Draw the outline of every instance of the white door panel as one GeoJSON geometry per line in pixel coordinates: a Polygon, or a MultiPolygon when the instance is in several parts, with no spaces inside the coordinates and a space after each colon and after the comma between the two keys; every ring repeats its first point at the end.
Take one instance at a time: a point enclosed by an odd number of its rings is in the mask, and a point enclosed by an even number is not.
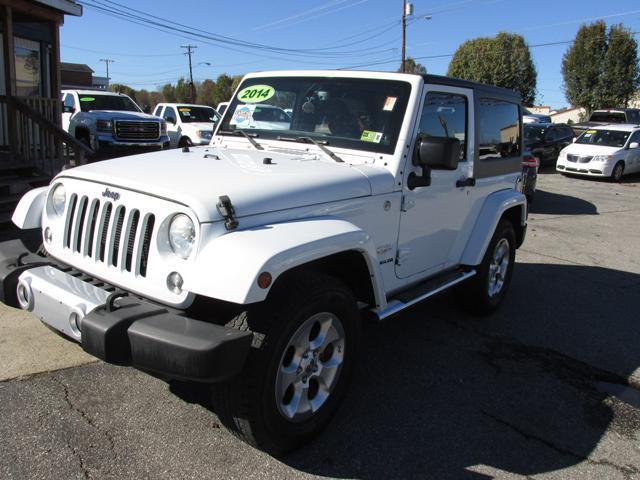
{"type": "MultiPolygon", "coordinates": [[[[412,191],[405,186],[405,198],[400,227],[398,243],[398,259],[395,269],[398,278],[405,278],[418,274],[422,276],[430,275],[458,263],[470,230],[466,225],[470,222],[469,215],[470,208],[469,191],[472,187],[456,187],[456,182],[469,177],[473,171],[473,161],[474,129],[469,126],[474,126],[473,109],[473,90],[454,87],[426,85],[420,119],[415,136],[424,135],[457,138],[464,142],[465,159],[460,162],[456,170],[431,170],[431,186],[417,188],[412,191]]],[[[408,159],[407,167],[410,171],[413,167],[408,159]]]]}

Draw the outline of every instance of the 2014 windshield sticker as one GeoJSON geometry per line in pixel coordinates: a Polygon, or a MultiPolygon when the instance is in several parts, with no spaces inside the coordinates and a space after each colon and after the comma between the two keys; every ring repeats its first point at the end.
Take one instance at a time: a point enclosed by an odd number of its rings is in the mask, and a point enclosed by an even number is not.
{"type": "Polygon", "coordinates": [[[383,135],[382,132],[379,132],[364,130],[361,136],[360,140],[366,142],[380,143],[381,140],[383,135]]]}
{"type": "Polygon", "coordinates": [[[91,102],[95,101],[95,98],[91,97],[83,97],[79,99],[81,100],[79,101],[84,102],[91,102]]]}
{"type": "Polygon", "coordinates": [[[266,85],[254,85],[243,89],[238,93],[237,97],[239,101],[246,103],[256,103],[263,102],[271,98],[275,95],[275,91],[273,87],[266,85]]]}

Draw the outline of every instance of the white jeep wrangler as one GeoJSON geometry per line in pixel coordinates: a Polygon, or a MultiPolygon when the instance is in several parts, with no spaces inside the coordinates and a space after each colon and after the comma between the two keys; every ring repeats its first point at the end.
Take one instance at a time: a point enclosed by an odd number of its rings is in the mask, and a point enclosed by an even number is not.
{"type": "Polygon", "coordinates": [[[64,170],[46,187],[26,193],[12,219],[22,229],[41,229],[43,246],[38,254],[5,251],[0,267],[0,294],[4,303],[31,311],[49,326],[81,344],[84,350],[106,362],[134,367],[164,378],[211,383],[213,406],[223,423],[246,442],[278,455],[314,435],[329,422],[345,392],[356,359],[363,315],[382,320],[452,286],[462,307],[485,315],[498,307],[508,290],[516,251],[526,235],[526,200],[520,190],[522,139],[519,97],[513,91],[444,77],[372,72],[284,71],[248,75],[243,79],[208,146],[138,155],[64,170]],[[267,105],[286,111],[289,121],[253,121],[253,112],[270,110],[267,105]]]}

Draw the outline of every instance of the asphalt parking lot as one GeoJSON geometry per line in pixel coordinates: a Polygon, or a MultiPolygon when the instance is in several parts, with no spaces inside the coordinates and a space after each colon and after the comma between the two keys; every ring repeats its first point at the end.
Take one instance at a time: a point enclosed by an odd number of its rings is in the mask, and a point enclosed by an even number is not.
{"type": "Polygon", "coordinates": [[[568,178],[543,170],[530,216],[528,238],[518,253],[513,283],[505,304],[497,314],[484,320],[467,316],[456,309],[447,293],[385,323],[368,326],[354,383],[336,419],[317,440],[282,459],[274,459],[241,443],[220,427],[205,390],[192,385],[168,384],[132,370],[95,362],[78,348],[52,333],[27,314],[1,306],[0,315],[0,478],[58,479],[147,478],[303,478],[307,477],[480,479],[497,478],[590,479],[640,479],[640,299],[640,176],[626,177],[622,184],[568,178]]]}

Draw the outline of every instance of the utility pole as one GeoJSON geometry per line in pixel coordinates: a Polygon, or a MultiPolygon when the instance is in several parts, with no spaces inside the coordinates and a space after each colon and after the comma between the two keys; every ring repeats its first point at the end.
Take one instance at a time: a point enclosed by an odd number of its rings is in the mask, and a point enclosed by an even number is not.
{"type": "Polygon", "coordinates": [[[196,94],[195,89],[193,78],[192,63],[192,56],[193,50],[198,47],[193,45],[189,44],[180,46],[188,51],[184,54],[188,56],[189,64],[190,81],[191,97],[191,103],[195,103],[196,94]]]}
{"type": "Polygon", "coordinates": [[[114,63],[115,61],[111,59],[105,58],[107,59],[100,59],[100,61],[105,62],[106,66],[107,87],[108,90],[110,84],[109,69],[109,63],[114,63]]]}
{"type": "Polygon", "coordinates": [[[406,52],[406,9],[407,7],[406,0],[402,0],[402,46],[401,53],[402,57],[401,62],[401,72],[404,73],[405,71],[405,64],[406,60],[405,56],[406,52]]]}

